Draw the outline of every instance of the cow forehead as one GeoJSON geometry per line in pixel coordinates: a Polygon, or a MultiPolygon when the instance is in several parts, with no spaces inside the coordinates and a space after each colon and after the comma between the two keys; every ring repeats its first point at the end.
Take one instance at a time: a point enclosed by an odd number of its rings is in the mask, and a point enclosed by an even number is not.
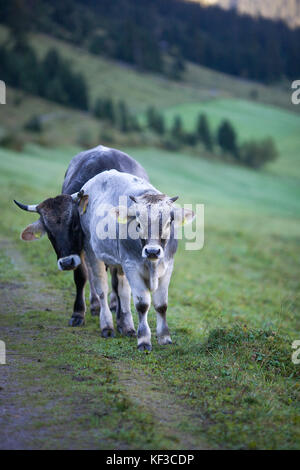
{"type": "Polygon", "coordinates": [[[47,199],[38,205],[38,209],[41,214],[50,222],[55,222],[59,217],[63,216],[65,222],[68,222],[72,215],[73,205],[73,201],[70,195],[60,195],[58,197],[52,198],[47,199]]]}
{"type": "Polygon", "coordinates": [[[168,198],[165,194],[157,194],[147,193],[138,198],[138,203],[147,204],[145,205],[152,204],[157,204],[163,202],[167,202],[168,198]]]}
{"type": "Polygon", "coordinates": [[[169,217],[172,207],[168,200],[161,200],[154,204],[137,204],[137,209],[136,214],[138,218],[141,222],[147,223],[147,220],[151,220],[153,222],[157,221],[157,223],[167,222],[166,221],[169,217]]]}

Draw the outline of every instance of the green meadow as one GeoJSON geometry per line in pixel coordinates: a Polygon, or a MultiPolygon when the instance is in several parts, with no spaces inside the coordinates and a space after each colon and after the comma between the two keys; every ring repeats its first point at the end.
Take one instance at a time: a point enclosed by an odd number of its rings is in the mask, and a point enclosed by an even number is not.
{"type": "MultiPolygon", "coordinates": [[[[54,252],[47,238],[34,243],[21,243],[19,236],[24,227],[36,219],[36,215],[23,212],[12,203],[13,199],[32,204],[59,194],[66,169],[71,159],[80,149],[72,145],[81,136],[96,143],[110,144],[99,137],[105,126],[91,115],[7,88],[7,105],[0,107],[0,131],[7,130],[17,137],[21,135],[27,143],[20,153],[0,147],[0,313],[0,337],[7,345],[7,366],[0,366],[0,406],[5,406],[5,429],[0,446],[33,449],[298,449],[300,443],[299,366],[292,362],[292,342],[300,339],[300,159],[300,108],[290,104],[290,84],[265,86],[188,64],[183,81],[177,82],[152,74],[142,74],[133,68],[89,53],[83,49],[49,36],[32,34],[29,39],[41,58],[54,46],[86,78],[92,106],[98,97],[111,97],[116,101],[124,98],[132,110],[142,117],[150,104],[165,114],[169,127],[175,115],[181,115],[186,131],[192,129],[200,112],[206,113],[214,131],[223,119],[230,119],[241,141],[272,136],[279,151],[279,158],[259,172],[198,154],[169,152],[150,146],[153,136],[145,136],[148,147],[119,145],[146,168],[154,185],[170,196],[179,196],[179,203],[205,204],[205,245],[201,251],[185,251],[185,239],[180,242],[169,293],[168,321],[173,341],[170,347],[159,347],[155,338],[155,313],[152,307],[149,315],[153,338],[152,354],[142,354],[137,351],[135,339],[118,336],[112,339],[101,339],[98,319],[90,315],[87,287],[86,327],[72,329],[67,326],[74,300],[73,274],[58,271],[54,252]],[[37,135],[24,130],[24,125],[33,114],[46,117],[43,133],[37,135]]],[[[7,39],[7,29],[0,26],[0,41],[7,39]]],[[[117,133],[117,142],[126,142],[125,136],[117,133]]]]}
{"type": "MultiPolygon", "coordinates": [[[[179,195],[181,203],[205,203],[205,242],[202,251],[186,251],[184,239],[180,242],[169,294],[168,320],[174,343],[168,347],[159,347],[155,339],[155,314],[152,308],[149,315],[153,336],[153,350],[150,355],[137,352],[135,339],[118,337],[108,340],[101,338],[98,322],[87,310],[86,327],[79,329],[68,328],[67,323],[72,311],[73,293],[72,274],[57,271],[55,254],[46,238],[34,243],[22,243],[18,233],[37,216],[19,210],[11,201],[15,198],[26,203],[35,203],[59,193],[65,170],[76,149],[50,149],[28,145],[22,153],[0,150],[1,267],[1,339],[5,339],[9,353],[4,370],[21,391],[10,398],[14,405],[7,428],[13,433],[14,414],[24,413],[23,425],[27,448],[172,448],[295,449],[299,447],[299,366],[292,363],[292,341],[299,339],[299,296],[300,198],[299,171],[290,172],[284,154],[272,167],[260,172],[178,153],[170,153],[156,149],[125,149],[147,169],[154,185],[171,196],[179,195]],[[277,164],[288,171],[274,172],[277,164]]],[[[212,102],[212,119],[218,120],[222,114],[212,102]]],[[[246,133],[246,120],[241,119],[240,125],[246,133]]],[[[241,102],[232,111],[238,115],[241,102]]],[[[3,391],[10,385],[4,381],[3,391]]],[[[250,105],[248,120],[252,119],[250,105]]]]}

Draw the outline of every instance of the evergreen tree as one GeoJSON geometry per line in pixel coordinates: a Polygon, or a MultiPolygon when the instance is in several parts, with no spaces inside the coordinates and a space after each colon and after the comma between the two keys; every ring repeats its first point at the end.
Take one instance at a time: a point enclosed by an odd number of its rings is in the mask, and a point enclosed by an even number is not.
{"type": "Polygon", "coordinates": [[[103,100],[100,98],[98,98],[95,103],[93,111],[94,116],[99,119],[102,119],[104,117],[103,114],[103,100]]]}
{"type": "Polygon", "coordinates": [[[24,127],[25,129],[30,131],[39,133],[42,132],[42,128],[41,119],[36,115],[34,115],[29,118],[29,120],[25,123],[24,127]]]}
{"type": "Polygon", "coordinates": [[[147,124],[149,128],[160,135],[163,135],[165,132],[165,120],[164,115],[160,113],[152,106],[148,108],[147,113],[147,124]]]}
{"type": "Polygon", "coordinates": [[[141,127],[138,119],[137,116],[134,115],[130,115],[130,129],[136,132],[140,132],[141,131],[141,127]]]}
{"type": "Polygon", "coordinates": [[[182,76],[185,70],[185,65],[183,57],[180,51],[176,48],[173,49],[171,57],[170,74],[169,72],[170,77],[174,80],[178,80],[182,79],[182,76]]]}
{"type": "Polygon", "coordinates": [[[174,118],[173,124],[171,128],[171,136],[179,143],[183,142],[184,138],[184,134],[182,121],[181,116],[177,115],[174,118]]]}
{"type": "Polygon", "coordinates": [[[223,151],[231,154],[236,157],[237,157],[237,149],[236,134],[235,130],[229,121],[225,120],[220,124],[220,125],[218,129],[217,136],[218,142],[223,151]]]}
{"type": "Polygon", "coordinates": [[[198,117],[197,125],[196,130],[196,134],[200,141],[204,144],[205,148],[209,151],[211,151],[213,147],[213,140],[210,128],[209,123],[205,114],[200,114],[198,117]]]}
{"type": "Polygon", "coordinates": [[[103,118],[110,122],[113,126],[116,122],[116,118],[115,109],[113,102],[111,98],[106,98],[108,99],[103,100],[103,118]]]}
{"type": "Polygon", "coordinates": [[[156,111],[154,107],[152,106],[148,107],[146,114],[147,124],[147,126],[151,129],[153,129],[155,125],[156,113],[156,111]]]}
{"type": "Polygon", "coordinates": [[[160,113],[156,113],[154,122],[153,123],[153,129],[157,134],[162,135],[165,133],[165,121],[164,116],[160,113]]]}
{"type": "Polygon", "coordinates": [[[118,106],[119,110],[119,122],[120,130],[125,133],[129,132],[130,130],[130,117],[126,103],[124,101],[120,101],[118,106]]]}

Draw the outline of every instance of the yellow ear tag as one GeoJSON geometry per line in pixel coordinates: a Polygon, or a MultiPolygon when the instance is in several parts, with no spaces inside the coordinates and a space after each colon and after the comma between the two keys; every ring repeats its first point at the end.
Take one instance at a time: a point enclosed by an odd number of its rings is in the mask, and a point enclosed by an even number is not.
{"type": "Polygon", "coordinates": [[[183,220],[181,224],[179,225],[184,226],[187,221],[186,218],[183,218],[183,220]]]}
{"type": "Polygon", "coordinates": [[[89,198],[89,196],[87,195],[83,195],[79,203],[79,211],[80,215],[83,215],[86,211],[87,206],[89,198]]]}
{"type": "Polygon", "coordinates": [[[41,238],[41,234],[42,236],[41,232],[35,232],[35,238],[41,238]]]}
{"type": "Polygon", "coordinates": [[[117,221],[118,219],[118,223],[122,224],[126,224],[127,222],[127,217],[122,217],[118,216],[117,221]]]}

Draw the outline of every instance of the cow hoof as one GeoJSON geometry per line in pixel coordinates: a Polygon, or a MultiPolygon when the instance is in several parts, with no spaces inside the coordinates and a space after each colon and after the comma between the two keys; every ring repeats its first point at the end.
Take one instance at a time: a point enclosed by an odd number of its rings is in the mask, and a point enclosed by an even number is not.
{"type": "Polygon", "coordinates": [[[114,337],[115,335],[114,330],[112,329],[106,328],[101,331],[101,336],[105,338],[107,338],[114,337]]]}
{"type": "Polygon", "coordinates": [[[172,340],[171,340],[170,336],[166,336],[162,337],[159,337],[157,338],[159,346],[160,345],[167,345],[172,344],[172,340]]]}
{"type": "Polygon", "coordinates": [[[116,327],[118,328],[118,332],[122,335],[129,337],[136,337],[137,335],[135,329],[132,329],[128,330],[124,329],[120,326],[116,327]]]}
{"type": "Polygon", "coordinates": [[[128,337],[136,337],[137,335],[135,330],[133,329],[128,331],[124,334],[128,337]]]}
{"type": "Polygon", "coordinates": [[[153,349],[152,348],[151,344],[144,343],[140,343],[142,344],[138,345],[138,350],[142,352],[144,351],[149,352],[153,349]]]}
{"type": "Polygon", "coordinates": [[[69,321],[68,325],[72,327],[79,327],[84,326],[85,322],[85,319],[81,317],[75,316],[77,317],[73,316],[75,317],[71,317],[71,319],[69,321]]]}

